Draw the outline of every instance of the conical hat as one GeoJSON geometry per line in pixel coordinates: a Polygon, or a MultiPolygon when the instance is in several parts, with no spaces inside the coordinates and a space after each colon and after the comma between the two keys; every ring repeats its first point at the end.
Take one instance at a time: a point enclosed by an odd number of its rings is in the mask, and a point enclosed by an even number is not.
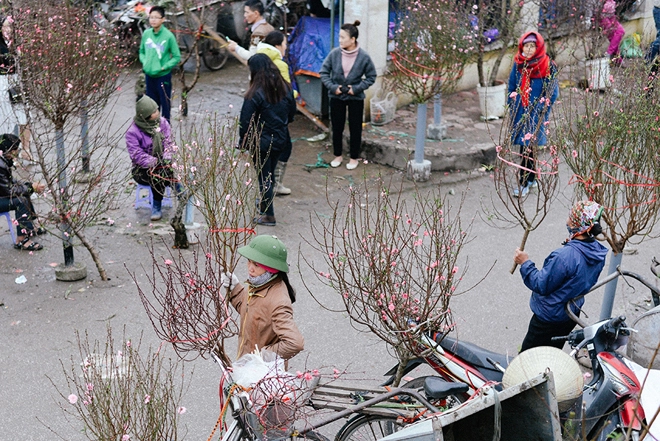
{"type": "Polygon", "coordinates": [[[560,412],[566,410],[582,393],[584,382],[583,376],[577,361],[561,350],[553,347],[542,346],[526,350],[513,359],[506,369],[502,381],[503,387],[507,388],[532,379],[543,373],[548,369],[553,373],[556,395],[560,412]]]}

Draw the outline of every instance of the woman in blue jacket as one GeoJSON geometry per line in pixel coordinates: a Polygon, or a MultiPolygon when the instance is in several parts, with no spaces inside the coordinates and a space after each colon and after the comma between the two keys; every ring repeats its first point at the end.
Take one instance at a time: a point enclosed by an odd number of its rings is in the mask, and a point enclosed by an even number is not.
{"type": "Polygon", "coordinates": [[[519,188],[515,188],[513,192],[515,197],[526,196],[530,189],[537,186],[536,178],[533,172],[536,168],[534,154],[534,146],[544,146],[547,140],[545,128],[551,109],[558,95],[557,68],[546,53],[544,38],[538,32],[527,32],[519,40],[518,52],[514,57],[514,66],[509,77],[508,90],[508,105],[512,119],[511,130],[511,140],[513,144],[518,146],[522,158],[519,182],[519,188]]]}
{"type": "MultiPolygon", "coordinates": [[[[565,309],[568,302],[588,292],[596,283],[605,263],[607,249],[594,238],[603,231],[599,223],[603,208],[594,201],[580,201],[573,206],[569,214],[566,224],[570,236],[562,247],[554,251],[545,259],[542,269],[537,269],[534,262],[530,260],[526,252],[516,249],[513,261],[520,266],[520,273],[526,287],[532,290],[530,305],[533,315],[530,321],[527,334],[522,344],[521,351],[540,346],[552,346],[562,349],[564,342],[553,342],[551,337],[564,336],[571,332],[575,324],[566,313],[565,309]]],[[[572,311],[578,315],[585,298],[580,298],[572,307],[572,311]]]]}
{"type": "Polygon", "coordinates": [[[377,75],[374,64],[367,52],[360,48],[357,41],[359,21],[342,25],[339,34],[339,41],[340,47],[332,50],[326,58],[320,72],[320,76],[324,86],[328,89],[332,127],[334,158],[330,165],[335,168],[340,166],[343,160],[342,154],[343,146],[343,132],[346,121],[346,114],[348,110],[348,117],[350,141],[350,161],[345,167],[351,171],[357,167],[360,155],[365,91],[375,82],[377,75]]]}

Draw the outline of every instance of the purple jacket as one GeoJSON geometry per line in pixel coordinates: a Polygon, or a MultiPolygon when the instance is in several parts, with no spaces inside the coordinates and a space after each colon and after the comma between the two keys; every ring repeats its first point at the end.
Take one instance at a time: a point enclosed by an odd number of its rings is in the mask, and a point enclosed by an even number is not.
{"type": "MultiPolygon", "coordinates": [[[[144,132],[133,122],[125,135],[127,149],[133,164],[143,168],[151,168],[157,165],[158,159],[152,155],[152,140],[151,136],[144,132]]],[[[163,147],[163,156],[166,160],[171,158],[171,129],[169,123],[165,118],[161,117],[160,122],[160,128],[164,138],[163,147]]]]}

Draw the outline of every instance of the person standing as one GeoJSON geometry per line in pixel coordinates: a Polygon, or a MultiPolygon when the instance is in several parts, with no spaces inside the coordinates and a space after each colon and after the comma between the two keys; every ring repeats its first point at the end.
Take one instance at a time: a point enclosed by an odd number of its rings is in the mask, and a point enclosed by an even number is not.
{"type": "Polygon", "coordinates": [[[0,133],[15,133],[20,137],[23,150],[23,159],[30,161],[33,160],[30,149],[30,138],[31,136],[30,127],[27,121],[27,115],[20,95],[21,91],[20,80],[17,73],[16,64],[16,58],[12,48],[13,32],[13,20],[11,16],[0,16],[0,24],[1,28],[0,39],[0,133]],[[12,99],[12,92],[15,92],[18,96],[12,99]]]}
{"type": "Polygon", "coordinates": [[[36,235],[46,233],[42,228],[35,228],[34,221],[37,217],[30,197],[34,192],[41,193],[45,190],[45,185],[34,182],[19,182],[13,177],[12,170],[14,163],[18,155],[20,139],[12,134],[2,134],[0,140],[0,212],[6,212],[14,210],[17,226],[17,240],[14,246],[15,250],[36,251],[43,249],[42,245],[30,238],[36,235]]]}
{"type": "Polygon", "coordinates": [[[263,16],[264,12],[264,6],[261,0],[247,0],[244,6],[244,16],[245,20],[250,27],[250,42],[249,49],[245,49],[232,40],[228,39],[228,48],[233,55],[246,66],[248,59],[256,53],[258,44],[263,41],[270,32],[274,31],[274,28],[267,22],[263,16]]]}
{"type": "MultiPolygon", "coordinates": [[[[283,59],[286,53],[287,47],[287,41],[283,33],[275,30],[269,33],[264,40],[257,45],[257,53],[261,53],[266,54],[277,67],[285,81],[291,85],[291,81],[288,64],[283,59]]],[[[283,195],[291,195],[291,189],[284,186],[282,182],[284,177],[288,161],[292,152],[292,143],[289,133],[288,138],[288,143],[282,151],[276,165],[274,173],[275,184],[274,191],[276,196],[283,195]]],[[[294,91],[294,98],[297,92],[294,91]]]]}
{"type": "Polygon", "coordinates": [[[249,150],[254,164],[258,172],[260,194],[259,215],[255,220],[258,225],[276,226],[273,203],[274,193],[274,175],[277,162],[283,150],[287,148],[290,141],[288,126],[295,116],[296,106],[291,88],[283,78],[278,69],[266,54],[255,54],[247,61],[250,72],[250,84],[245,96],[240,115],[239,145],[242,150],[249,150]],[[260,134],[257,144],[251,144],[254,140],[256,133],[260,134]]]}
{"type": "Polygon", "coordinates": [[[557,77],[557,67],[547,54],[543,37],[539,33],[531,31],[524,34],[519,40],[518,51],[514,57],[514,65],[510,74],[508,85],[508,107],[512,117],[511,130],[511,140],[514,146],[518,146],[522,158],[519,179],[519,186],[513,189],[513,196],[518,197],[523,197],[527,195],[530,189],[537,187],[535,172],[535,162],[533,146],[543,146],[547,143],[546,126],[552,106],[556,100],[559,92],[557,77]]]}
{"type": "Polygon", "coordinates": [[[132,176],[137,184],[150,186],[152,191],[152,205],[151,220],[156,221],[162,219],[162,202],[166,188],[172,180],[172,173],[168,163],[171,153],[171,129],[167,120],[160,116],[157,103],[146,94],[136,102],[136,113],[133,123],[129,128],[125,136],[127,149],[132,162],[132,176]]]}
{"type": "Polygon", "coordinates": [[[162,116],[169,122],[171,114],[172,78],[172,69],[177,66],[181,59],[180,51],[175,36],[163,25],[165,18],[165,9],[160,6],[153,6],[149,12],[149,23],[151,27],[144,32],[139,49],[139,58],[145,74],[146,94],[154,100],[157,104],[162,116]]]}
{"type": "MultiPolygon", "coordinates": [[[[537,269],[535,263],[529,259],[529,255],[517,248],[514,254],[514,262],[520,266],[520,272],[525,286],[531,290],[530,307],[533,313],[520,352],[538,346],[552,346],[561,349],[565,342],[553,342],[551,337],[564,336],[571,332],[575,325],[564,309],[570,301],[588,292],[596,283],[605,263],[607,249],[595,239],[602,231],[599,221],[603,211],[600,205],[592,201],[578,201],[572,208],[566,223],[569,237],[562,247],[552,252],[545,260],[541,270],[537,269]]],[[[576,315],[584,303],[583,297],[570,306],[576,315]]]]}
{"type": "Polygon", "coordinates": [[[621,64],[621,58],[619,55],[619,46],[625,34],[625,29],[616,17],[616,2],[613,0],[607,0],[603,5],[602,12],[599,25],[605,35],[608,39],[610,43],[607,50],[607,53],[613,63],[617,65],[621,64]]]}
{"type": "Polygon", "coordinates": [[[348,110],[348,119],[350,139],[350,161],[346,165],[347,170],[354,170],[357,166],[361,151],[362,137],[362,127],[365,95],[364,91],[374,84],[377,74],[374,64],[367,52],[360,48],[357,40],[359,35],[358,28],[360,23],[357,19],[354,23],[342,25],[339,34],[339,47],[332,50],[325,59],[320,72],[320,76],[324,85],[328,90],[330,105],[330,116],[332,124],[332,133],[333,149],[335,157],[330,165],[335,168],[340,166],[343,160],[342,154],[343,146],[343,132],[346,121],[346,114],[348,110]]]}
{"type": "Polygon", "coordinates": [[[304,349],[304,340],[294,321],[292,305],[295,301],[295,291],[288,280],[287,248],[276,236],[260,235],[252,239],[248,245],[238,249],[238,253],[247,259],[248,280],[243,286],[235,274],[227,273],[221,274],[221,287],[231,290],[230,301],[240,316],[238,358],[257,349],[271,351],[287,361],[304,349]]]}

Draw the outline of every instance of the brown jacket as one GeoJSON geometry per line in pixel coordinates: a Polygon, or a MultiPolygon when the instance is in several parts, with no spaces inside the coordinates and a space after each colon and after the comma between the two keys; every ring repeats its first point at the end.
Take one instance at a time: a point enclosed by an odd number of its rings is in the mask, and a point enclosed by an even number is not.
{"type": "Polygon", "coordinates": [[[293,319],[293,310],[286,286],[279,276],[258,288],[252,288],[247,282],[246,287],[239,283],[232,291],[230,301],[240,315],[240,323],[238,357],[255,350],[255,345],[260,349],[266,349],[276,353],[284,359],[288,360],[304,349],[304,340],[293,319]]]}

